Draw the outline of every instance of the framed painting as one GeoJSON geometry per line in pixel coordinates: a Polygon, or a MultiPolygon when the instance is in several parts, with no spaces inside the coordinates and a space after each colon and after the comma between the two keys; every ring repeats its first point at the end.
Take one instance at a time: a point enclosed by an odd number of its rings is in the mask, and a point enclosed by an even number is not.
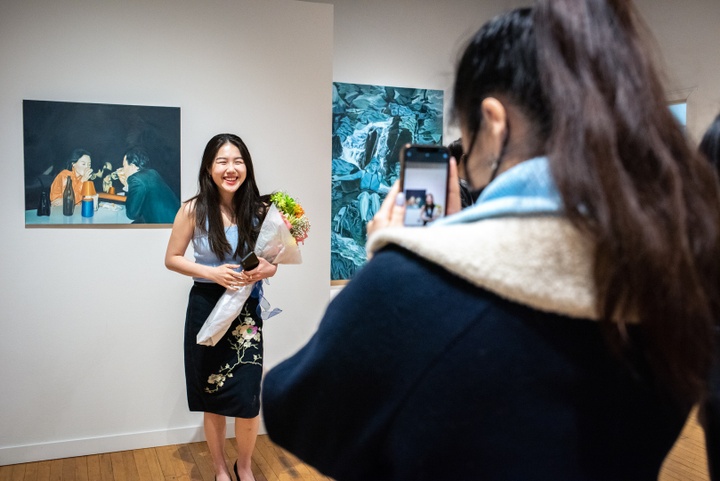
{"type": "Polygon", "coordinates": [[[171,224],[180,205],[180,108],[45,101],[23,100],[25,210],[25,227],[61,226],[65,227],[82,226],[146,224],[171,224]]]}
{"type": "Polygon", "coordinates": [[[401,147],[406,143],[425,144],[443,144],[443,91],[439,90],[343,83],[333,83],[331,247],[331,284],[342,284],[351,279],[353,275],[365,262],[366,224],[375,214],[388,191],[399,175],[399,155],[401,147]]]}

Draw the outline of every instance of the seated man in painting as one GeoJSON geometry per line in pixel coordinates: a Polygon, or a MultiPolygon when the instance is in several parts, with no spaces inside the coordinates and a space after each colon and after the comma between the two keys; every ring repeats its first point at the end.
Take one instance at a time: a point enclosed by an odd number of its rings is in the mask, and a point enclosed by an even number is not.
{"type": "Polygon", "coordinates": [[[126,215],[136,223],[172,223],[180,205],[180,200],[156,170],[146,168],[150,161],[147,151],[140,147],[133,147],[128,150],[123,159],[123,167],[117,171],[119,179],[123,184],[126,195],[126,215]]]}

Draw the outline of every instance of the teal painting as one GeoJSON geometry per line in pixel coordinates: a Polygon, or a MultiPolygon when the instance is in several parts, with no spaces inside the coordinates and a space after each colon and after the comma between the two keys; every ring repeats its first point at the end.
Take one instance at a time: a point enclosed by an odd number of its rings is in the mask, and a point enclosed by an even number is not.
{"type": "Polygon", "coordinates": [[[399,155],[401,147],[406,143],[425,144],[443,144],[443,90],[438,90],[342,83],[333,83],[332,158],[331,259],[331,281],[348,281],[365,262],[366,225],[378,209],[388,191],[399,175],[399,155]]]}

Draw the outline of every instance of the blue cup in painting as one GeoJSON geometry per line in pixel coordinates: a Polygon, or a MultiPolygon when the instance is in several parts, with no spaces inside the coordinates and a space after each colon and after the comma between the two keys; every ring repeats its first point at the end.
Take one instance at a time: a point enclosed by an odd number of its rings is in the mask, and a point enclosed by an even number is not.
{"type": "Polygon", "coordinates": [[[84,198],[82,202],[81,211],[82,217],[92,217],[94,214],[94,203],[92,198],[84,198]]]}

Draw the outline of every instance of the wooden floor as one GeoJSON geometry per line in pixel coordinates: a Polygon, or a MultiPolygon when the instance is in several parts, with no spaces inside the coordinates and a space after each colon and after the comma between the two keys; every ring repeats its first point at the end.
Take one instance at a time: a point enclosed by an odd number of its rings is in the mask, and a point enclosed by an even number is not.
{"type": "Polygon", "coordinates": [[[696,412],[692,412],[678,440],[666,459],[659,477],[659,481],[708,481],[709,477],[705,442],[703,429],[697,424],[696,412]]]}
{"type": "MultiPolygon", "coordinates": [[[[180,445],[174,445],[128,451],[14,465],[0,467],[0,481],[192,481],[214,481],[214,476],[210,457],[205,442],[180,445]]],[[[333,481],[312,468],[302,463],[295,457],[273,444],[266,435],[258,436],[253,458],[253,473],[258,481],[285,481],[290,480],[333,481]]],[[[225,449],[228,467],[230,470],[237,457],[235,439],[227,441],[225,449]]]]}
{"type": "MultiPolygon", "coordinates": [[[[214,481],[210,458],[205,443],[192,443],[81,457],[6,466],[0,467],[0,481],[193,481],[214,481]]],[[[659,481],[709,481],[706,459],[704,436],[693,415],[689,420],[681,436],[665,462],[659,481]]],[[[257,481],[332,481],[271,442],[267,436],[260,435],[253,456],[253,471],[257,481]]],[[[236,445],[234,439],[225,444],[229,469],[236,458],[236,445]]]]}

